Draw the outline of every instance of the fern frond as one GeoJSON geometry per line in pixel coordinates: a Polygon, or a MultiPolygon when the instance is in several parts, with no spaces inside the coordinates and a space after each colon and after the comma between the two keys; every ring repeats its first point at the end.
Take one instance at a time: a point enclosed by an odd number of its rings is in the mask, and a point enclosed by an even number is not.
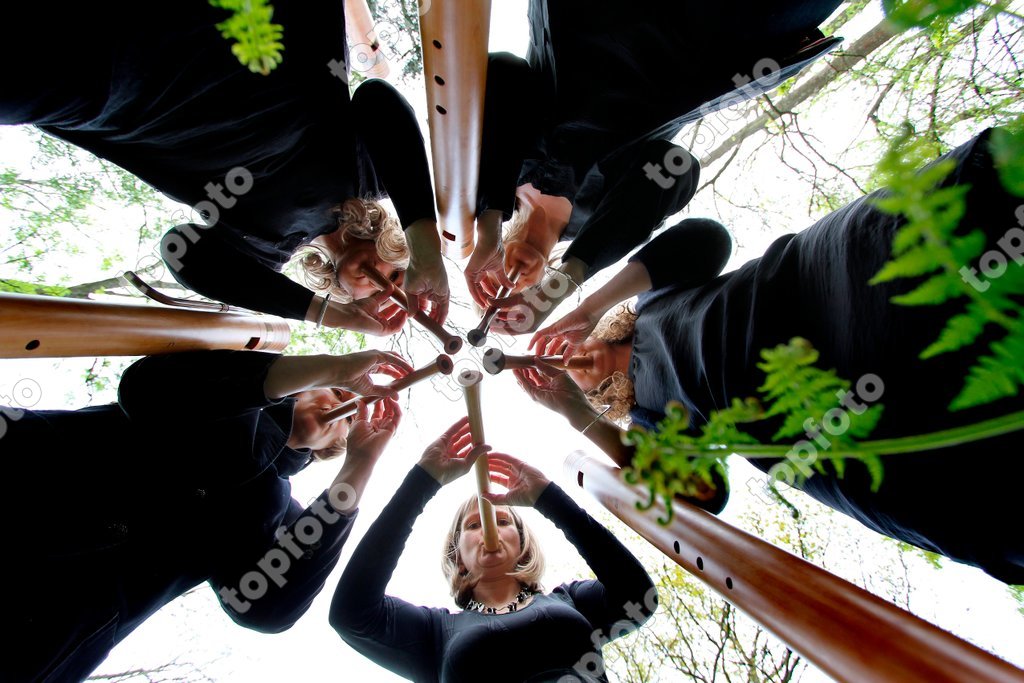
{"type": "Polygon", "coordinates": [[[967,306],[966,313],[955,316],[948,321],[939,338],[924,350],[919,357],[925,359],[944,353],[951,352],[973,344],[988,322],[986,315],[979,305],[973,302],[967,306]]]}
{"type": "Polygon", "coordinates": [[[234,42],[231,48],[232,52],[250,71],[267,75],[283,60],[281,52],[284,48],[282,43],[283,29],[281,25],[272,23],[274,8],[265,0],[208,0],[212,6],[232,11],[233,15],[226,20],[215,25],[223,37],[234,42]]]}
{"type": "Polygon", "coordinates": [[[889,300],[896,304],[907,306],[934,305],[943,303],[950,299],[965,296],[961,286],[956,277],[945,272],[934,276],[907,294],[892,296],[889,300]]]}
{"type": "Polygon", "coordinates": [[[991,355],[982,356],[975,365],[971,367],[963,389],[950,404],[949,409],[954,411],[985,404],[1004,398],[1016,396],[1024,385],[1024,368],[1021,364],[1024,357],[1024,324],[1019,324],[1009,335],[991,345],[991,355]]]}

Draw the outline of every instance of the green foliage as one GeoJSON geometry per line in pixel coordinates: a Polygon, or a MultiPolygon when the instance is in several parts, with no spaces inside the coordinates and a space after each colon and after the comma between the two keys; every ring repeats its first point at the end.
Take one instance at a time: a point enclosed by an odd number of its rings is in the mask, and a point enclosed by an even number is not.
{"type": "Polygon", "coordinates": [[[1002,181],[1007,190],[1017,196],[1024,197],[1024,115],[1005,127],[999,128],[993,131],[991,142],[993,154],[1002,181]]]}
{"type": "MultiPolygon", "coordinates": [[[[666,416],[650,431],[635,425],[623,435],[624,442],[635,449],[632,464],[625,474],[630,483],[642,481],[648,485],[651,499],[640,509],[650,509],[659,498],[665,502],[669,517],[658,521],[667,524],[671,517],[671,500],[678,495],[693,497],[701,484],[711,485],[713,471],[717,469],[724,477],[726,473],[726,458],[735,451],[744,451],[743,446],[760,446],[757,439],[740,430],[739,426],[781,416],[784,423],[772,438],[777,441],[805,434],[807,421],[819,422],[832,410],[837,409],[850,386],[849,382],[836,376],[835,372],[813,367],[819,355],[805,339],[795,338],[788,344],[762,351],[763,362],[758,367],[766,372],[766,380],[759,390],[769,404],[767,412],[757,399],[735,400],[729,408],[713,411],[697,436],[692,433],[689,414],[681,404],[672,401],[666,408],[666,416]]],[[[846,414],[850,421],[848,429],[836,438],[839,443],[855,451],[852,456],[864,463],[872,477],[872,487],[876,491],[882,480],[882,460],[871,450],[856,451],[856,440],[868,437],[875,427],[883,409],[880,403],[857,415],[851,411],[846,414]]],[[[838,476],[844,475],[842,458],[829,458],[838,476]]],[[[826,474],[825,464],[820,460],[813,465],[818,472],[826,474]]],[[[779,455],[784,455],[787,447],[779,448],[779,455]]]]}
{"type": "MultiPolygon", "coordinates": [[[[774,350],[762,350],[763,362],[757,365],[767,374],[767,379],[759,389],[772,404],[763,417],[784,416],[783,424],[772,437],[774,441],[801,436],[820,429],[818,422],[826,419],[830,412],[838,409],[843,398],[850,390],[850,382],[837,376],[834,370],[822,370],[814,365],[819,359],[819,353],[805,339],[795,338],[786,345],[779,345],[774,350]]],[[[867,438],[875,428],[884,408],[882,404],[874,404],[859,414],[854,411],[842,411],[850,425],[845,430],[832,436],[833,442],[856,449],[856,440],[867,438]]],[[[857,456],[866,466],[872,478],[872,490],[877,491],[881,484],[883,471],[881,460],[875,453],[865,452],[857,456]]],[[[844,459],[831,459],[831,463],[837,476],[843,476],[845,469],[844,459]]],[[[817,459],[812,466],[821,474],[828,474],[825,459],[817,459]]]]}
{"type": "Polygon", "coordinates": [[[208,0],[212,6],[232,11],[233,15],[217,25],[224,38],[235,41],[230,50],[249,71],[268,75],[283,59],[281,52],[284,48],[282,43],[283,29],[281,25],[272,23],[273,7],[264,0],[208,0]]]}
{"type": "Polygon", "coordinates": [[[1013,598],[1014,598],[1018,605],[1018,612],[1024,617],[1024,586],[1020,585],[1009,585],[1007,588],[1013,598]]]}
{"type": "Polygon", "coordinates": [[[291,326],[291,335],[289,344],[287,348],[289,355],[308,355],[321,354],[342,355],[355,352],[366,348],[365,334],[347,330],[323,327],[317,328],[313,326],[294,322],[291,326]]]}
{"type": "Polygon", "coordinates": [[[0,279],[0,292],[5,292],[19,294],[39,295],[50,296],[69,296],[70,290],[64,287],[40,285],[13,279],[0,279]]]}
{"type": "Polygon", "coordinates": [[[883,0],[882,5],[888,20],[901,31],[916,27],[931,27],[939,20],[952,18],[980,4],[979,0],[883,0]]]}
{"type": "Polygon", "coordinates": [[[692,497],[697,495],[701,484],[712,485],[712,472],[717,469],[724,479],[727,474],[725,459],[731,452],[726,445],[757,443],[756,439],[740,431],[737,424],[759,420],[762,415],[761,406],[754,400],[740,401],[736,399],[730,408],[713,412],[698,436],[688,435],[690,420],[686,408],[677,402],[670,402],[666,408],[666,416],[651,432],[636,425],[624,434],[623,441],[636,449],[632,464],[625,474],[628,482],[645,481],[652,495],[644,509],[649,509],[660,496],[665,501],[669,517],[661,521],[667,524],[671,517],[671,501],[677,495],[692,497]]]}
{"type": "MultiPolygon", "coordinates": [[[[981,356],[969,372],[961,391],[948,406],[953,411],[984,404],[1017,394],[1024,385],[1024,372],[1018,360],[1024,356],[1024,311],[1018,300],[1024,289],[1024,268],[1009,258],[1006,273],[987,280],[982,288],[969,283],[964,273],[978,273],[971,265],[986,249],[986,235],[979,230],[956,234],[966,211],[966,197],[969,187],[962,185],[942,187],[942,183],[955,167],[955,161],[947,159],[918,170],[933,153],[933,145],[907,127],[892,143],[879,165],[879,172],[891,189],[875,203],[881,211],[906,218],[906,223],[893,237],[892,257],[869,282],[873,284],[905,278],[929,276],[924,282],[908,293],[891,298],[892,303],[908,306],[939,305],[955,299],[968,298],[964,311],[948,320],[938,339],[922,351],[920,357],[925,359],[971,346],[989,324],[1004,327],[1008,334],[990,345],[988,355],[981,356]]],[[[1014,154],[1015,145],[1022,144],[1019,121],[998,139],[1003,155],[1014,154]]],[[[1021,171],[1021,161],[1015,158],[1002,165],[1011,182],[1021,171]]]]}

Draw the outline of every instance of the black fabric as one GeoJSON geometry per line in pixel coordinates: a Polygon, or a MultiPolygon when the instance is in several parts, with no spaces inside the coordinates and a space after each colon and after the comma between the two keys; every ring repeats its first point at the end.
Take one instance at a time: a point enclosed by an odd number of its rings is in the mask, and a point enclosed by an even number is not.
{"type": "MultiPolygon", "coordinates": [[[[685,125],[719,109],[762,94],[795,75],[836,46],[840,39],[821,40],[817,27],[841,4],[839,0],[707,3],[660,0],[638,8],[630,4],[603,0],[586,4],[530,0],[531,42],[526,60],[513,69],[505,55],[502,78],[487,87],[515,90],[520,101],[486,109],[485,126],[507,133],[485,136],[484,144],[496,144],[519,154],[519,184],[531,183],[543,193],[567,198],[574,204],[570,222],[560,239],[573,241],[563,258],[577,257],[589,266],[588,276],[617,261],[648,238],[659,224],[686,205],[697,188],[699,164],[683,150],[666,143],[685,125]],[[668,156],[677,170],[667,188],[652,181],[651,164],[664,173],[668,156]],[[771,60],[779,69],[766,75],[763,60],[771,60]],[[518,137],[514,145],[507,137],[513,130],[518,137]],[[748,78],[738,89],[735,76],[748,78]]],[[[481,176],[507,175],[482,165],[481,176]]],[[[488,197],[509,197],[513,189],[489,192],[488,197]]],[[[490,158],[512,160],[513,154],[494,151],[490,158]]],[[[493,208],[506,208],[495,199],[493,208]]]]}
{"type": "Polygon", "coordinates": [[[169,247],[168,263],[180,282],[213,299],[302,320],[313,294],[276,273],[300,245],[337,228],[330,209],[350,197],[377,198],[389,192],[404,227],[421,218],[435,218],[432,188],[421,133],[410,106],[391,86],[381,81],[364,82],[350,101],[345,72],[346,48],[343,2],[275,2],[274,21],[284,26],[284,61],[267,76],[250,72],[240,64],[214,25],[229,15],[204,3],[191,3],[156,21],[142,9],[122,0],[99,5],[53,10],[38,4],[13,8],[3,49],[20,67],[0,72],[0,123],[30,123],[123,167],[173,199],[211,213],[202,219],[213,227],[184,235],[186,249],[169,247]],[[252,188],[237,194],[248,183],[232,169],[245,169],[252,188]],[[85,55],[85,64],[67,62],[70,54],[85,55]]]}
{"type": "Polygon", "coordinates": [[[13,508],[25,513],[5,534],[16,561],[4,563],[5,620],[19,636],[18,648],[6,648],[0,660],[0,680],[68,682],[86,677],[124,637],[164,605],[201,582],[210,581],[230,617],[240,625],[267,633],[286,630],[306,611],[336,563],[355,515],[329,515],[326,491],[306,508],[291,498],[288,478],[309,463],[310,451],[287,448],[294,400],[268,401],[261,387],[275,354],[212,351],[143,358],[125,372],[119,391],[119,403],[73,411],[29,411],[9,424],[0,447],[13,487],[13,508]],[[238,594],[242,578],[270,551],[289,547],[274,537],[279,528],[294,536],[296,528],[314,515],[323,520],[319,540],[290,554],[283,585],[270,582],[261,598],[249,600],[238,594]],[[234,600],[225,598],[222,590],[235,592],[234,600]]]}
{"type": "MultiPolygon", "coordinates": [[[[854,382],[872,373],[883,379],[883,415],[871,437],[880,439],[933,432],[1024,409],[1024,397],[1000,400],[985,406],[950,413],[946,407],[960,390],[968,369],[998,333],[990,328],[976,343],[960,351],[922,361],[917,355],[937,338],[946,321],[963,308],[964,298],[939,306],[906,307],[890,303],[890,297],[913,290],[924,278],[868,286],[868,281],[890,257],[892,236],[903,221],[874,207],[875,192],[827,216],[803,232],[778,238],[764,255],[696,290],[670,284],[641,296],[630,373],[636,388],[635,423],[649,426],[660,417],[668,400],[682,401],[701,425],[712,410],[727,407],[733,398],[756,396],[765,374],[756,367],[761,351],[803,336],[821,353],[818,365],[854,382]]],[[[845,478],[816,474],[802,486],[810,495],[881,533],[980,567],[1007,583],[1024,583],[1024,541],[1019,534],[1008,534],[993,520],[1017,518],[1016,489],[1022,470],[1019,433],[964,446],[885,458],[884,480],[878,493],[871,493],[868,470],[858,462],[847,463],[845,478]]],[[[961,233],[980,228],[987,236],[987,249],[999,249],[997,241],[1016,225],[1020,202],[1005,191],[993,166],[987,131],[946,155],[958,165],[945,184],[970,186],[961,233]]],[[[674,255],[668,232],[651,242],[637,257],[655,272],[670,273],[674,255]]],[[[748,430],[767,441],[779,425],[748,430]]],[[[752,463],[766,472],[776,461],[753,459],[752,463]]]]}
{"type": "Polygon", "coordinates": [[[536,596],[530,604],[511,614],[493,615],[416,606],[384,594],[416,518],[440,487],[437,481],[416,465],[356,548],[339,584],[331,610],[331,623],[345,641],[362,654],[396,674],[415,681],[487,681],[503,682],[579,680],[606,681],[599,649],[595,650],[592,634],[611,640],[636,628],[635,618],[646,620],[653,602],[653,583],[641,564],[603,527],[583,511],[555,484],[548,485],[534,507],[563,531],[591,567],[598,579],[560,585],[550,593],[536,596]]]}

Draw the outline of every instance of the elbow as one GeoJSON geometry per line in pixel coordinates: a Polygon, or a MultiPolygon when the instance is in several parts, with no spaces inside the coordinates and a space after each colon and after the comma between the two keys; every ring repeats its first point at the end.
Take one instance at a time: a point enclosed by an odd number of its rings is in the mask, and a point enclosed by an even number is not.
{"type": "Polygon", "coordinates": [[[189,284],[181,276],[181,272],[195,257],[196,245],[199,241],[205,228],[189,223],[173,227],[161,238],[160,245],[161,257],[177,281],[187,286],[189,284]]]}
{"type": "Polygon", "coordinates": [[[261,611],[251,610],[243,615],[229,610],[229,614],[235,623],[249,630],[270,635],[283,633],[294,626],[307,609],[304,608],[298,611],[268,609],[261,611]]]}
{"type": "Polygon", "coordinates": [[[355,634],[359,626],[359,610],[355,608],[354,602],[351,598],[352,594],[345,586],[344,575],[331,603],[328,620],[331,627],[342,637],[355,634]]]}

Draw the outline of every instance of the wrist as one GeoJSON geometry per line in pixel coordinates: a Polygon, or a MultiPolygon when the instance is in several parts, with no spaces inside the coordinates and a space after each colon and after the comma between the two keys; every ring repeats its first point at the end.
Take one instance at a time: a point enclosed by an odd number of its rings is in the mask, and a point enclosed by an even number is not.
{"type": "Polygon", "coordinates": [[[429,219],[420,219],[410,225],[405,231],[406,240],[409,247],[411,261],[418,261],[425,256],[429,257],[435,254],[440,255],[440,236],[438,232],[436,221],[429,219]]]}
{"type": "Polygon", "coordinates": [[[558,270],[567,276],[579,287],[581,287],[589,272],[589,266],[577,257],[567,257],[559,266],[558,270]]]}
{"type": "Polygon", "coordinates": [[[491,246],[497,244],[501,237],[502,212],[495,210],[486,210],[477,218],[476,227],[476,236],[478,244],[483,243],[491,246]]]}
{"type": "Polygon", "coordinates": [[[575,404],[567,410],[564,414],[573,429],[579,432],[581,432],[594,422],[600,415],[589,403],[585,405],[575,404]]]}
{"type": "Polygon", "coordinates": [[[318,319],[321,308],[323,307],[324,297],[318,294],[314,293],[312,297],[303,321],[316,323],[318,319]]]}
{"type": "Polygon", "coordinates": [[[611,308],[603,302],[596,298],[596,294],[583,299],[578,308],[578,309],[588,322],[596,326],[596,325],[608,311],[611,308]]]}
{"type": "Polygon", "coordinates": [[[416,464],[426,473],[439,484],[443,486],[445,482],[441,472],[436,470],[432,466],[430,462],[421,460],[416,464]]]}

